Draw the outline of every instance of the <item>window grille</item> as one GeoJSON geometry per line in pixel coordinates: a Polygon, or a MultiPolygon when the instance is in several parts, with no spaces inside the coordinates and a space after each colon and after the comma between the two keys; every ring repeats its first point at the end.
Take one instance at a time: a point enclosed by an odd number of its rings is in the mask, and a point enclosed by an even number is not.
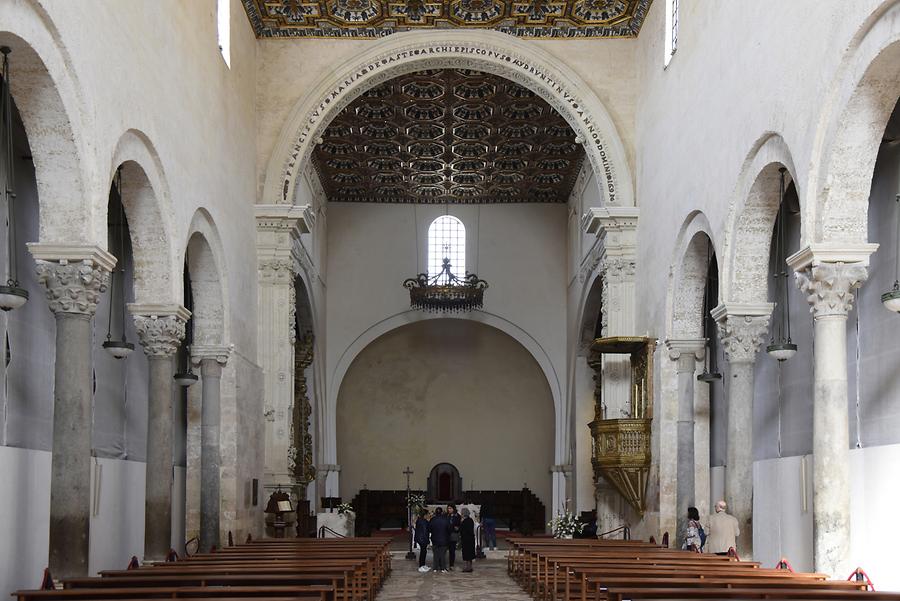
{"type": "Polygon", "coordinates": [[[465,237],[465,227],[459,219],[448,215],[444,215],[434,220],[428,229],[428,275],[432,277],[438,275],[443,270],[443,260],[446,258],[450,260],[450,267],[453,274],[460,278],[464,277],[466,272],[465,249],[466,242],[465,237]]]}

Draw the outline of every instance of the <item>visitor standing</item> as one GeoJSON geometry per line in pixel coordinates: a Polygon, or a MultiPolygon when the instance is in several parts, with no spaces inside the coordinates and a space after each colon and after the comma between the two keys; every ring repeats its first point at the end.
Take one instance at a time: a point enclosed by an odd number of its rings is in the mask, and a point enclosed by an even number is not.
{"type": "Polygon", "coordinates": [[[414,541],[419,547],[419,572],[427,572],[431,570],[426,564],[427,549],[429,544],[429,523],[426,518],[427,514],[427,510],[423,509],[419,511],[418,517],[415,523],[414,536],[414,541]]]}
{"type": "Polygon", "coordinates": [[[453,571],[455,563],[457,547],[460,539],[460,529],[461,519],[456,510],[456,506],[450,503],[447,507],[447,515],[450,525],[450,540],[448,548],[449,552],[449,570],[453,571]]]}
{"type": "Polygon", "coordinates": [[[438,507],[429,523],[429,530],[433,551],[433,568],[435,573],[448,572],[447,559],[447,553],[450,541],[450,521],[444,513],[442,508],[438,507]]]}
{"type": "Polygon", "coordinates": [[[726,512],[727,506],[725,500],[719,500],[715,506],[715,514],[709,518],[709,532],[708,536],[709,544],[708,551],[720,555],[727,555],[729,550],[736,547],[736,539],[740,534],[738,519],[726,512]]]}
{"type": "Polygon", "coordinates": [[[700,521],[699,512],[696,507],[689,507],[687,513],[688,520],[685,527],[684,536],[683,550],[690,550],[698,552],[702,552],[703,545],[705,541],[705,535],[700,521]]]}
{"type": "Polygon", "coordinates": [[[476,555],[475,523],[471,517],[468,508],[463,507],[461,511],[462,516],[459,530],[461,553],[465,566],[462,572],[472,572],[472,562],[476,555]]]}
{"type": "Polygon", "coordinates": [[[489,505],[486,504],[481,507],[481,525],[484,535],[484,540],[483,545],[490,548],[490,550],[494,550],[497,546],[496,529],[496,521],[489,505]]]}

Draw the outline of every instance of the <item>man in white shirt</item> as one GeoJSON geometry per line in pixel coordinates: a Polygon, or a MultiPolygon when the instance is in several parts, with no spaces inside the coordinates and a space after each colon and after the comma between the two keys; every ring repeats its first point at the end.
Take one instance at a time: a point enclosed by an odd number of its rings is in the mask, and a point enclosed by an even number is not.
{"type": "Polygon", "coordinates": [[[711,516],[709,520],[706,545],[708,552],[720,555],[726,555],[731,548],[736,548],[736,537],[740,535],[739,525],[737,519],[731,515],[727,514],[726,510],[727,506],[724,500],[719,500],[715,506],[715,514],[711,516]]]}

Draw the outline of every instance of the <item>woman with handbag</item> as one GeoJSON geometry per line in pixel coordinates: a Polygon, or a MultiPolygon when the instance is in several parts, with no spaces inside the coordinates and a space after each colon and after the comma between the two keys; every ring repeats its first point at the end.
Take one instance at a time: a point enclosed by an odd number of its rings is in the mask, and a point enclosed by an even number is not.
{"type": "Polygon", "coordinates": [[[449,504],[447,507],[447,513],[450,523],[449,564],[449,570],[453,571],[454,567],[456,554],[456,550],[460,540],[460,528],[461,520],[460,515],[457,513],[455,504],[449,504]]]}

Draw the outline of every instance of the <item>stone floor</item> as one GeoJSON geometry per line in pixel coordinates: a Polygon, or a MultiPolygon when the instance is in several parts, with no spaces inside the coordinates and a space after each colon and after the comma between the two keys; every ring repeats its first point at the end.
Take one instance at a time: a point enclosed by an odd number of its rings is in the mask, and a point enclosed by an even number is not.
{"type": "MultiPolygon", "coordinates": [[[[495,552],[487,559],[477,561],[473,563],[474,573],[465,573],[458,570],[463,566],[458,564],[453,572],[437,574],[430,572],[424,574],[417,572],[418,565],[416,561],[405,560],[403,552],[396,552],[392,561],[393,571],[375,601],[530,601],[530,597],[507,575],[505,553],[495,552]]],[[[428,558],[430,566],[431,557],[430,553],[428,558]]]]}

